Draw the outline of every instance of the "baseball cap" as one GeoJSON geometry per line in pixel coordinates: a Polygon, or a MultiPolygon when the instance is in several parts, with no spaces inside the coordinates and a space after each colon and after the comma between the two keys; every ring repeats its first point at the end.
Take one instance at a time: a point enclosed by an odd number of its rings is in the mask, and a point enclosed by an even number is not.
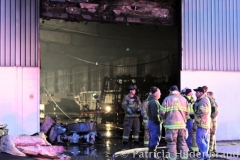
{"type": "Polygon", "coordinates": [[[193,89],[196,93],[198,91],[199,92],[203,92],[204,93],[205,92],[203,87],[199,87],[195,89],[193,89]]]}

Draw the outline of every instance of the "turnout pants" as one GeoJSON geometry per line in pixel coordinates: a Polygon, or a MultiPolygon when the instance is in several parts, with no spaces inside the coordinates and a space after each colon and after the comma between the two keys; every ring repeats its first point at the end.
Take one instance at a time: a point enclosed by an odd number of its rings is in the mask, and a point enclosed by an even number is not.
{"type": "Polygon", "coordinates": [[[181,151],[179,153],[181,159],[188,159],[188,148],[186,142],[186,129],[166,129],[165,139],[167,143],[168,153],[169,151],[170,156],[169,160],[176,160],[177,158],[177,151],[181,151]]]}
{"type": "Polygon", "coordinates": [[[144,146],[148,146],[149,144],[149,135],[148,124],[148,120],[143,120],[144,132],[144,146]]]}
{"type": "Polygon", "coordinates": [[[132,129],[133,129],[133,132],[132,137],[134,141],[139,141],[140,124],[140,122],[139,117],[125,117],[124,120],[124,127],[122,140],[126,142],[130,141],[129,140],[129,136],[132,129]]]}
{"type": "Polygon", "coordinates": [[[217,124],[217,120],[216,119],[212,119],[211,124],[210,136],[209,151],[212,152],[216,152],[216,136],[217,124]]]}
{"type": "Polygon", "coordinates": [[[198,152],[199,151],[198,146],[196,140],[196,131],[197,127],[196,123],[194,123],[192,129],[192,144],[191,149],[194,151],[198,152]]]}

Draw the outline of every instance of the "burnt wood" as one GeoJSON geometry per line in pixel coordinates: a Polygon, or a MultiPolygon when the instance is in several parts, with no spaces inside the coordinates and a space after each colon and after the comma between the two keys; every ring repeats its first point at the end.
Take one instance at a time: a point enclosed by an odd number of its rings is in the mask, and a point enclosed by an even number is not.
{"type": "Polygon", "coordinates": [[[40,17],[46,19],[62,19],[68,21],[75,21],[79,22],[84,21],[103,22],[118,23],[141,24],[153,25],[164,26],[172,26],[176,25],[176,0],[41,0],[40,3],[41,8],[40,11],[40,17]]]}

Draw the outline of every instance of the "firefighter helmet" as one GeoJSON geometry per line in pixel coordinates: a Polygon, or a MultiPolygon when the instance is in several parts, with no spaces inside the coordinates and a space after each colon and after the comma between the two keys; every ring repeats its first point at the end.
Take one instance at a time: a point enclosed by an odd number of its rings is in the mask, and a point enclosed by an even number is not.
{"type": "Polygon", "coordinates": [[[130,90],[136,90],[137,88],[138,87],[134,84],[132,84],[127,88],[130,90]]]}

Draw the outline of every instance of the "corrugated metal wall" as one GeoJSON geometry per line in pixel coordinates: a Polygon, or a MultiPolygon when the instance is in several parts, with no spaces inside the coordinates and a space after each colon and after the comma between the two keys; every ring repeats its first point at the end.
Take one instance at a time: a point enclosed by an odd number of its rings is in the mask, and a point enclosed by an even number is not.
{"type": "Polygon", "coordinates": [[[182,0],[182,48],[183,46],[182,55],[182,70],[197,70],[220,71],[240,71],[240,4],[240,0],[182,0]]]}
{"type": "Polygon", "coordinates": [[[39,0],[0,0],[0,66],[35,66],[33,67],[39,66],[39,51],[38,47],[39,43],[39,0]]]}

